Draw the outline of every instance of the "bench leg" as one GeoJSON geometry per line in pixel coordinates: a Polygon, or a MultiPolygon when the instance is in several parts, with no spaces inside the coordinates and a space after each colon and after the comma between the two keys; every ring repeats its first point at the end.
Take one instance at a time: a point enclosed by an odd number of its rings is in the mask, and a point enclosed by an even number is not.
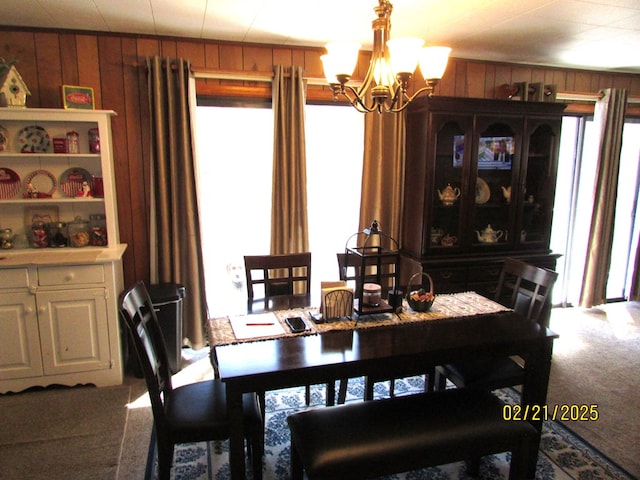
{"type": "Polygon", "coordinates": [[[303,466],[297,451],[295,444],[292,439],[291,444],[291,459],[290,463],[291,471],[291,480],[303,480],[303,466]]]}
{"type": "Polygon", "coordinates": [[[523,438],[518,442],[518,446],[513,450],[511,459],[509,476],[509,480],[523,480],[529,478],[527,474],[531,440],[530,438],[523,438]]]}

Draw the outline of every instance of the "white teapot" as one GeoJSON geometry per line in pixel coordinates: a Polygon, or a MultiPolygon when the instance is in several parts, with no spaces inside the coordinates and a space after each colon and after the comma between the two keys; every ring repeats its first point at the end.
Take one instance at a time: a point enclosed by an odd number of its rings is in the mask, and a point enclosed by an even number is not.
{"type": "Polygon", "coordinates": [[[504,197],[507,203],[510,203],[511,195],[511,186],[501,186],[501,187],[503,194],[504,197]]]}
{"type": "Polygon", "coordinates": [[[449,183],[442,192],[438,189],[438,194],[440,199],[445,206],[450,206],[454,204],[454,203],[459,197],[461,193],[460,189],[457,187],[453,188],[449,183]]]}
{"type": "Polygon", "coordinates": [[[504,231],[500,230],[493,230],[490,224],[484,230],[480,231],[476,231],[477,237],[480,242],[485,243],[496,243],[504,235],[504,231]]]}

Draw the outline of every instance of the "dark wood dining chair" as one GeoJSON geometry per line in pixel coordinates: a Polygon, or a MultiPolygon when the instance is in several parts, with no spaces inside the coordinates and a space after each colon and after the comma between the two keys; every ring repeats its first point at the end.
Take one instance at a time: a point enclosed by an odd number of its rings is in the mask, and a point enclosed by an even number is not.
{"type": "MultiPolygon", "coordinates": [[[[144,283],[140,282],[120,295],[120,315],[127,327],[143,371],[151,401],[157,450],[159,480],[169,480],[172,464],[175,444],[228,439],[230,435],[230,424],[227,413],[226,392],[225,385],[218,379],[202,381],[174,388],[172,382],[166,347],[154,308],[144,283]]],[[[262,460],[264,448],[264,421],[257,395],[253,393],[243,395],[244,425],[248,451],[251,455],[254,478],[262,479],[262,460]]]]}
{"type": "MultiPolygon", "coordinates": [[[[378,279],[377,265],[371,265],[366,268],[364,284],[371,282],[381,284],[382,288],[387,290],[394,287],[396,271],[395,257],[383,256],[380,258],[380,262],[379,282],[378,279]]],[[[359,259],[356,255],[349,255],[348,261],[346,253],[337,253],[337,258],[339,269],[339,276],[340,280],[346,281],[348,285],[354,287],[354,297],[359,297],[360,290],[362,287],[360,280],[361,273],[359,269],[360,268],[359,259]]]]}
{"type": "MultiPolygon", "coordinates": [[[[364,276],[364,283],[372,282],[381,284],[384,291],[394,287],[397,267],[394,257],[380,257],[380,265],[377,264],[368,266],[364,276]]],[[[339,270],[339,279],[346,282],[350,286],[354,287],[354,297],[358,297],[363,284],[361,281],[360,260],[356,255],[351,255],[347,256],[346,253],[336,253],[339,270]]],[[[394,391],[395,379],[372,377],[370,376],[365,379],[365,398],[372,397],[373,391],[373,385],[378,382],[389,381],[389,387],[390,395],[394,396],[394,391]]],[[[338,404],[344,403],[346,399],[347,379],[341,379],[338,391],[338,404]]]]}
{"type": "MultiPolygon", "coordinates": [[[[244,255],[248,303],[248,312],[254,311],[256,304],[264,303],[263,310],[277,309],[287,302],[279,302],[278,299],[285,299],[297,296],[306,296],[308,301],[306,307],[310,304],[311,264],[311,252],[265,255],[244,255]]],[[[305,385],[305,404],[310,405],[310,385],[305,385]]]]}
{"type": "Polygon", "coordinates": [[[264,301],[266,306],[275,297],[302,295],[310,297],[311,269],[311,252],[300,253],[265,255],[248,255],[244,257],[248,302],[248,310],[252,312],[255,302],[264,301]]]}
{"type": "MultiPolygon", "coordinates": [[[[551,294],[558,275],[556,272],[529,264],[512,258],[507,258],[501,271],[494,300],[522,314],[526,321],[536,322],[543,326],[548,327],[551,308],[551,294]]],[[[524,372],[522,359],[509,357],[503,357],[489,360],[451,364],[436,367],[435,389],[444,389],[447,378],[459,388],[470,387],[492,390],[522,384],[524,379],[524,372]]]]}

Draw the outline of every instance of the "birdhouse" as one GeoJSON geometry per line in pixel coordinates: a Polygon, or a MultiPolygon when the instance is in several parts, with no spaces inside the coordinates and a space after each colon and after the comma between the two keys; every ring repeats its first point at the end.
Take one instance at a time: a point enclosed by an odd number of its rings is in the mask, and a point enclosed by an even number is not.
{"type": "Polygon", "coordinates": [[[31,95],[31,93],[14,65],[11,65],[8,69],[0,70],[0,107],[20,107],[24,108],[26,105],[26,99],[27,95],[31,95]]]}

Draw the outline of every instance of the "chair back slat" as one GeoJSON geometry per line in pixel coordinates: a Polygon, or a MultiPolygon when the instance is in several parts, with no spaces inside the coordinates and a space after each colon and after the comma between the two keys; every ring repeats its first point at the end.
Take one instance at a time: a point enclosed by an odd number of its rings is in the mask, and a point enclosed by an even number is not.
{"type": "MultiPolygon", "coordinates": [[[[367,264],[365,274],[364,283],[378,283],[378,277],[380,278],[381,284],[384,288],[392,288],[395,282],[396,270],[396,258],[392,256],[381,256],[378,263],[367,264]]],[[[356,255],[349,255],[349,261],[347,266],[347,253],[337,253],[337,258],[339,270],[339,279],[346,282],[354,287],[355,296],[358,297],[362,288],[360,284],[360,271],[361,265],[360,258],[356,255]]]]}
{"type": "Polygon", "coordinates": [[[151,401],[156,429],[159,436],[166,434],[166,426],[164,402],[169,401],[172,388],[171,374],[168,356],[162,333],[152,301],[143,282],[138,283],[120,295],[120,315],[127,328],[143,372],[151,401]]]}
{"type": "Polygon", "coordinates": [[[264,299],[267,300],[272,297],[285,295],[300,294],[310,295],[311,263],[311,252],[270,255],[258,255],[244,256],[248,301],[253,302],[256,298],[256,287],[262,285],[264,289],[264,299]]]}
{"type": "Polygon", "coordinates": [[[548,326],[552,289],[558,276],[556,272],[511,258],[507,258],[505,262],[498,281],[498,286],[495,300],[502,303],[520,313],[528,320],[537,322],[544,326],[548,326]]]}

